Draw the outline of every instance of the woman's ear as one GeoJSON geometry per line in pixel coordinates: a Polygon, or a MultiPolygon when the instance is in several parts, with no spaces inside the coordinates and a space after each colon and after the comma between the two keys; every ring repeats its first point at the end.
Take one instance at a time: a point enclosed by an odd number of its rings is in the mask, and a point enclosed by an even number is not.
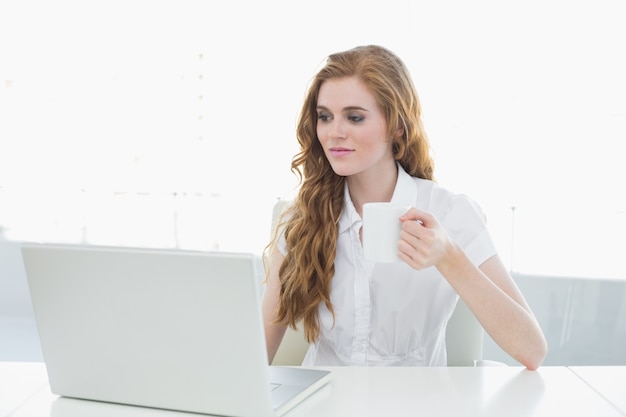
{"type": "Polygon", "coordinates": [[[404,153],[403,149],[405,148],[403,139],[405,130],[402,120],[398,120],[397,128],[394,130],[392,138],[392,152],[397,161],[401,157],[400,152],[404,153]]]}
{"type": "Polygon", "coordinates": [[[393,137],[396,138],[400,138],[404,136],[404,127],[402,123],[402,121],[399,121],[393,137]]]}

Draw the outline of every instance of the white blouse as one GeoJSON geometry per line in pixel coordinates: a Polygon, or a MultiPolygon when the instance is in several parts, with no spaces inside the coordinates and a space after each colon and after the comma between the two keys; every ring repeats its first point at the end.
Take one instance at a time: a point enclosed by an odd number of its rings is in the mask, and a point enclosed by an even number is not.
{"type": "MultiPolygon", "coordinates": [[[[340,218],[334,276],[331,285],[331,299],[335,313],[335,319],[323,303],[319,307],[321,330],[319,339],[311,345],[303,362],[307,366],[323,365],[384,366],[446,366],[445,328],[459,297],[434,266],[417,272],[405,263],[376,263],[365,260],[359,235],[362,221],[351,200],[346,186],[344,209],[340,218]]],[[[411,177],[398,165],[399,176],[391,201],[412,206],[435,216],[453,240],[460,246],[475,265],[479,265],[496,253],[487,229],[484,216],[480,208],[468,197],[451,193],[432,181],[411,177]]],[[[279,246],[284,255],[286,249],[284,238],[279,246]]]]}

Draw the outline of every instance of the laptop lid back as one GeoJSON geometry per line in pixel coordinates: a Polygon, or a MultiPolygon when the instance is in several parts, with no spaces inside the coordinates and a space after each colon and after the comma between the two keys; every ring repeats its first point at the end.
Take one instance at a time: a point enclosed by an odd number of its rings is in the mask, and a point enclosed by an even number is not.
{"type": "Polygon", "coordinates": [[[210,414],[252,416],[274,415],[270,402],[267,357],[260,311],[255,257],[251,254],[192,252],[169,250],[40,244],[24,244],[22,250],[43,352],[53,393],[63,396],[210,414]]]}

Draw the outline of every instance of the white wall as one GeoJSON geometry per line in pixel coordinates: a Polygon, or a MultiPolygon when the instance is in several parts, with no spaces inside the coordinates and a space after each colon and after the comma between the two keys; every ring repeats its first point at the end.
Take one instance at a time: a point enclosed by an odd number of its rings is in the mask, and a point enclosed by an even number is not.
{"type": "Polygon", "coordinates": [[[22,262],[19,242],[8,241],[3,238],[1,227],[0,229],[0,317],[28,318],[32,317],[32,309],[30,305],[28,287],[25,277],[25,272],[22,262]]]}
{"type": "Polygon", "coordinates": [[[38,337],[24,269],[21,255],[19,242],[6,241],[2,236],[2,231],[0,228],[0,361],[39,361],[43,360],[38,337]]]}
{"type": "MultiPolygon", "coordinates": [[[[219,224],[205,225],[210,215],[179,218],[200,228],[190,244],[206,247],[219,240],[219,247],[258,251],[266,244],[267,230],[262,225],[277,197],[290,196],[296,182],[288,166],[297,147],[293,128],[308,81],[327,54],[361,44],[380,43],[397,52],[410,68],[423,105],[425,126],[432,143],[440,185],[471,196],[485,209],[501,256],[519,272],[626,277],[626,263],[621,262],[626,242],[612,237],[626,235],[626,193],[626,169],[620,148],[626,133],[626,27],[623,23],[623,0],[528,0],[520,3],[491,0],[320,0],[313,4],[283,0],[210,1],[206,0],[110,0],[105,2],[22,0],[0,2],[0,224],[16,239],[58,238],[56,232],[80,240],[80,226],[89,222],[89,239],[98,244],[104,229],[124,240],[124,227],[139,231],[145,242],[157,244],[172,237],[172,217],[166,214],[161,196],[202,194],[207,200],[214,199],[223,214],[219,224]],[[135,200],[133,207],[102,203],[101,196],[119,194],[135,200]],[[513,237],[511,207],[516,206],[513,237]],[[242,221],[246,226],[219,229],[242,221]]],[[[204,209],[198,202],[189,211],[204,209]]]]}

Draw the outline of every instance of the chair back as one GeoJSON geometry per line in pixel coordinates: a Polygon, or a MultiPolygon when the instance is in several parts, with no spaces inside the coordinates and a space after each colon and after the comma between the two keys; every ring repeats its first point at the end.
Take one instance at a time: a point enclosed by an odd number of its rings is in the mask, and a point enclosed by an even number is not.
{"type": "Polygon", "coordinates": [[[446,340],[447,366],[475,366],[477,361],[482,361],[483,357],[483,342],[484,330],[465,302],[459,298],[455,309],[447,325],[446,332],[446,340]]]}

